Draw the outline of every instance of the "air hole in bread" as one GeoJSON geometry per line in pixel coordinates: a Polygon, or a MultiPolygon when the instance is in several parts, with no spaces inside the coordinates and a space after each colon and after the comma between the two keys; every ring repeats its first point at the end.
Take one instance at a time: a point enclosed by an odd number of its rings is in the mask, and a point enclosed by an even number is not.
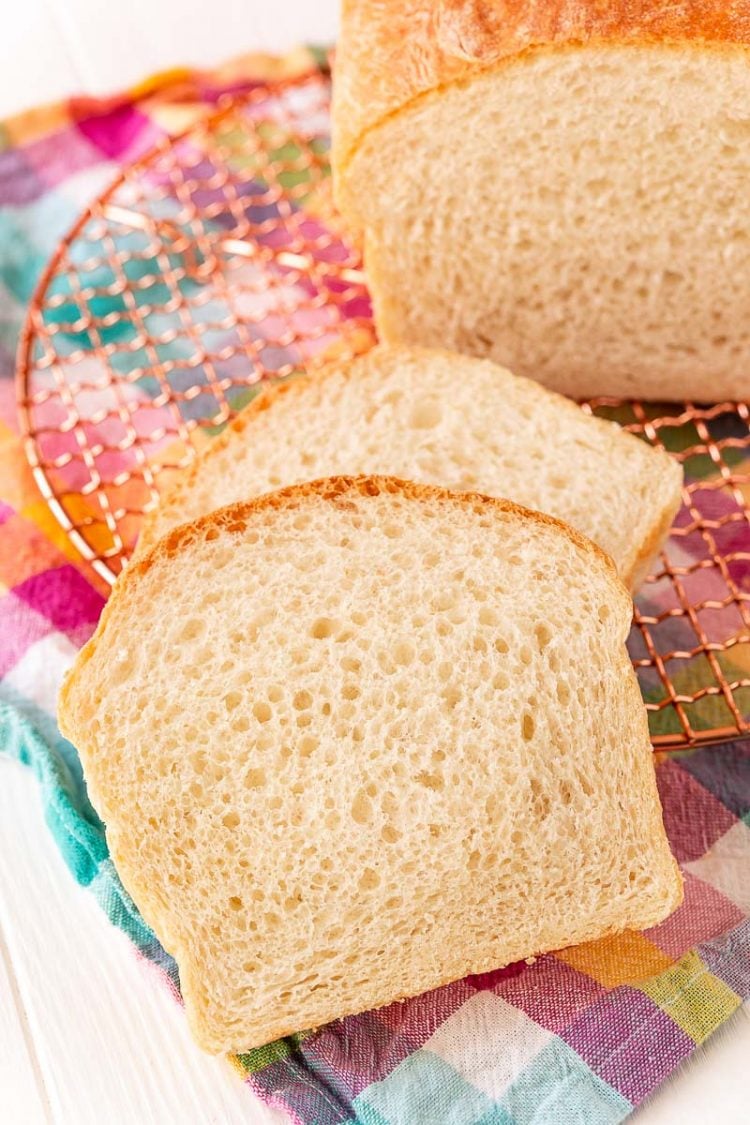
{"type": "Polygon", "coordinates": [[[313,624],[311,630],[311,636],[316,639],[326,639],[331,637],[340,629],[340,625],[332,619],[328,618],[319,618],[313,624]]]}
{"type": "Polygon", "coordinates": [[[261,723],[267,723],[272,718],[272,710],[270,705],[264,701],[258,701],[252,706],[253,714],[257,721],[261,723]]]}
{"type": "Polygon", "coordinates": [[[445,785],[444,779],[440,774],[435,772],[431,773],[424,771],[420,771],[414,776],[417,783],[428,789],[435,791],[439,791],[443,789],[445,785]]]}
{"type": "Polygon", "coordinates": [[[432,429],[439,425],[442,419],[442,409],[439,403],[433,400],[426,400],[417,403],[413,406],[410,417],[410,425],[415,429],[432,429]]]}
{"type": "Polygon", "coordinates": [[[224,699],[225,708],[230,712],[236,710],[242,700],[242,694],[236,691],[228,692],[224,699]]]}
{"type": "Polygon", "coordinates": [[[351,807],[351,815],[353,820],[360,825],[366,825],[372,822],[373,816],[373,811],[372,804],[367,794],[364,790],[359,790],[355,797],[351,807]]]}

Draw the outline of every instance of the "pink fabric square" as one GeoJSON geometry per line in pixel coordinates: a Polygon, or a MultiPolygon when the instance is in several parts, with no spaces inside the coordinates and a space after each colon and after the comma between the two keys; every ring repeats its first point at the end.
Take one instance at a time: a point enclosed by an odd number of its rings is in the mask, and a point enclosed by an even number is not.
{"type": "Polygon", "coordinates": [[[11,592],[0,599],[0,677],[5,676],[22,658],[31,646],[53,631],[53,626],[49,620],[11,592]]]}
{"type": "Polygon", "coordinates": [[[35,171],[40,180],[48,187],[55,187],[77,172],[95,165],[101,160],[101,155],[93,145],[73,126],[44,137],[27,145],[23,150],[25,160],[35,171]]]}
{"type": "Polygon", "coordinates": [[[657,771],[657,780],[663,807],[665,826],[673,853],[680,863],[688,862],[699,858],[709,850],[713,843],[736,823],[736,817],[677,762],[672,760],[662,763],[657,771]]]}
{"type": "Polygon", "coordinates": [[[606,992],[604,986],[552,955],[547,955],[539,958],[520,975],[508,976],[498,981],[493,991],[514,1006],[523,1010],[529,1017],[550,1030],[559,1033],[606,992]]]}
{"type": "Polygon", "coordinates": [[[98,149],[101,154],[113,160],[131,159],[143,153],[161,138],[162,134],[149,118],[131,106],[124,105],[98,116],[89,117],[78,122],[78,129],[85,139],[98,149]]]}
{"type": "Polygon", "coordinates": [[[665,921],[645,932],[647,937],[669,956],[678,961],[692,946],[712,939],[739,924],[744,918],[743,912],[723,895],[701,879],[688,872],[683,872],[684,884],[684,900],[681,906],[665,921]]]}

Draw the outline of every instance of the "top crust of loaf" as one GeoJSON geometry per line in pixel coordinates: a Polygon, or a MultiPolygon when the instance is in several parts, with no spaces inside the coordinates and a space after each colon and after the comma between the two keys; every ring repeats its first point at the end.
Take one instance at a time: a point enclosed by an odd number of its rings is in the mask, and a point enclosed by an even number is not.
{"type": "Polygon", "coordinates": [[[747,51],[750,46],[750,6],[737,0],[635,0],[463,0],[343,0],[342,27],[338,50],[334,92],[334,140],[333,163],[339,197],[342,206],[343,177],[361,141],[374,127],[425,95],[534,51],[605,44],[709,47],[747,51]]]}

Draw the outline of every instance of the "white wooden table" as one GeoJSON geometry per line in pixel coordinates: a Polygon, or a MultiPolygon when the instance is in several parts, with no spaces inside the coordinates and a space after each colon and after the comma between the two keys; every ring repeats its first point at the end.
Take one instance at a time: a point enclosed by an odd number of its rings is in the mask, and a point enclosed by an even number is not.
{"type": "MultiPolygon", "coordinates": [[[[258,1103],[225,1062],[203,1055],[189,1038],[183,1014],[149,966],[137,959],[126,937],[109,924],[90,894],[71,879],[44,825],[36,783],[30,772],[0,757],[0,1125],[178,1125],[270,1125],[283,1119],[258,1103]]],[[[117,5],[94,0],[19,0],[3,10],[0,80],[0,116],[77,91],[102,93],[131,84],[146,74],[180,63],[205,66],[252,49],[283,50],[300,41],[331,42],[336,34],[337,0],[166,0],[133,0],[117,5]]],[[[745,1007],[636,1115],[642,1125],[734,1125],[749,1120],[750,1014],[745,1007]]]]}

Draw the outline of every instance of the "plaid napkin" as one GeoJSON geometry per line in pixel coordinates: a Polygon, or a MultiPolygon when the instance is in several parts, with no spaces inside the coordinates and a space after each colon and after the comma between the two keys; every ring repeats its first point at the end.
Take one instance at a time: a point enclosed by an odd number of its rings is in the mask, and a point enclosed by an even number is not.
{"type": "MultiPolygon", "coordinates": [[[[650,931],[616,936],[461,981],[418,997],[285,1039],[236,1059],[237,1068],[260,1096],[304,1125],[361,1122],[370,1125],[556,1125],[620,1121],[750,996],[750,742],[659,757],[657,767],[668,833],[685,878],[686,901],[672,918],[650,931]]],[[[245,89],[275,74],[302,72],[316,65],[316,55],[302,50],[284,60],[248,57],[210,75],[179,71],[153,80],[125,96],[105,102],[82,99],[30,112],[0,125],[0,750],[33,768],[40,782],[48,823],[75,879],[91,888],[113,922],[128,934],[139,951],[164,969],[164,977],[178,993],[177,970],[128,898],[109,859],[103,827],[89,803],[75,750],[59,736],[54,719],[55,695],[61,676],[94,628],[106,594],[89,583],[79,559],[36,491],[18,438],[13,389],[13,355],[25,305],[56,241],[90,198],[111,180],[118,169],[166,133],[181,131],[209,108],[223,91],[245,89]]],[[[648,593],[655,612],[661,609],[658,585],[648,593]]]]}

